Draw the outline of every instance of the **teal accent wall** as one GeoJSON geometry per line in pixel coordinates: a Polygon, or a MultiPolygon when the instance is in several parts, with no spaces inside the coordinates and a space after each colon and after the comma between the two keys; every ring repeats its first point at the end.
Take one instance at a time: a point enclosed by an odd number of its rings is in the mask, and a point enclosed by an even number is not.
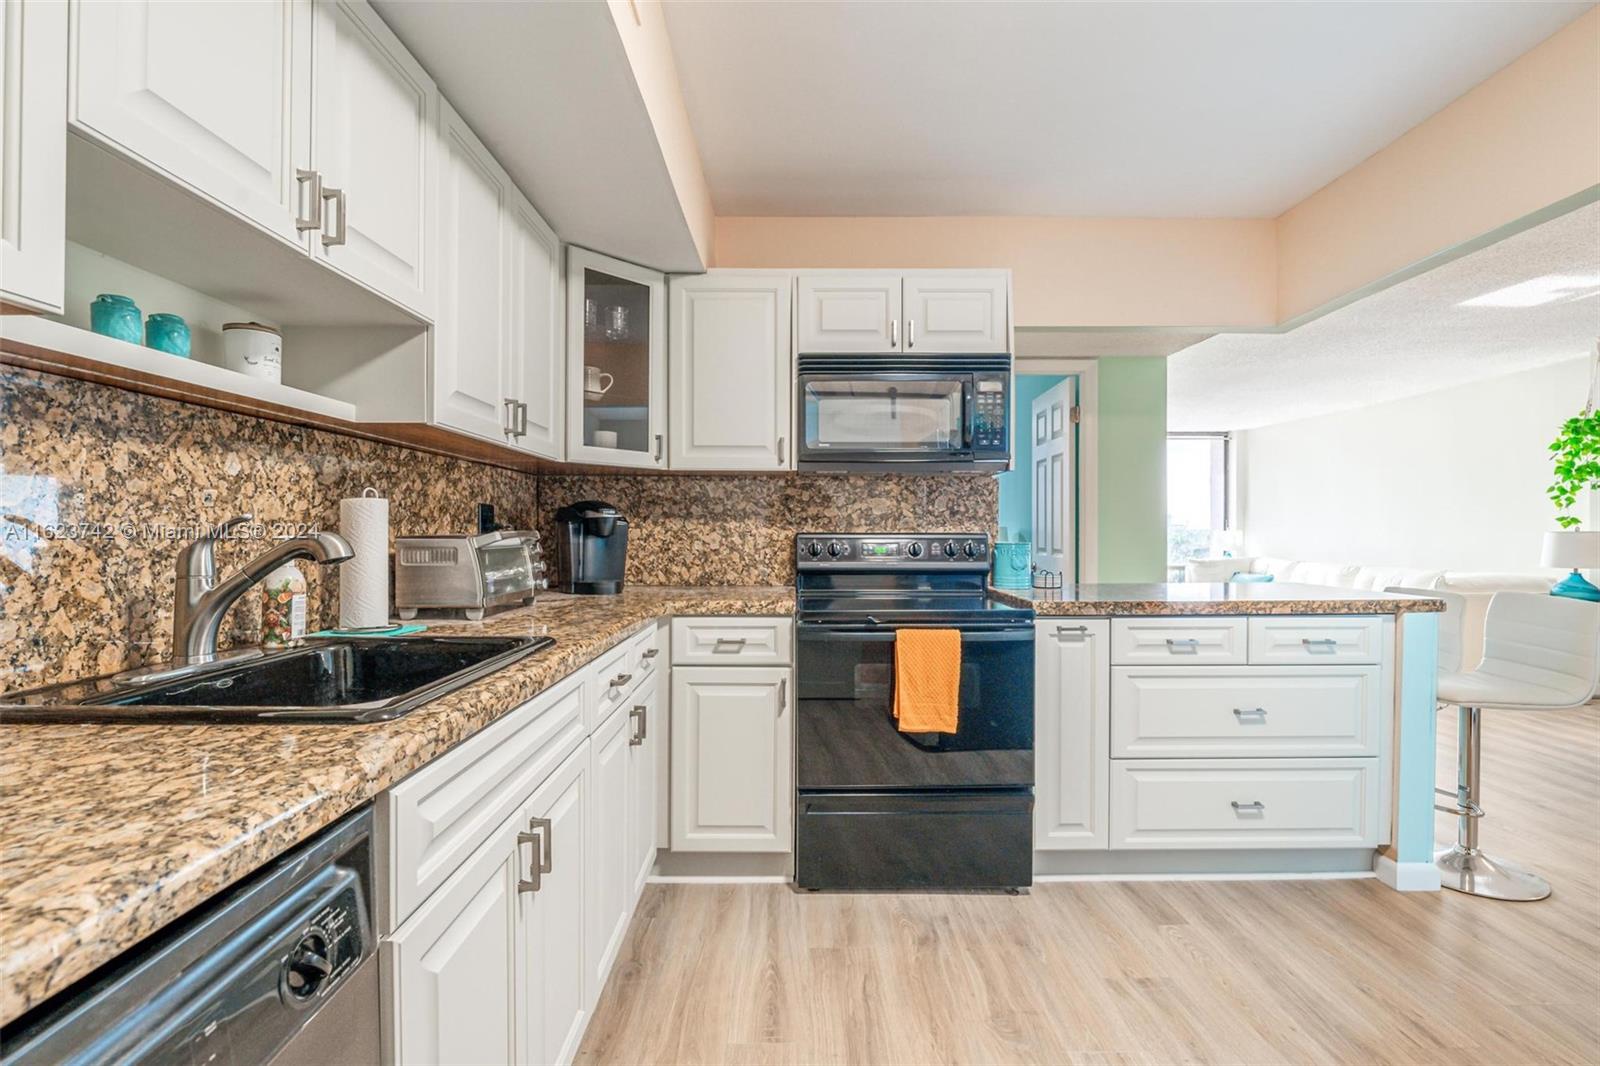
{"type": "Polygon", "coordinates": [[[1438,613],[1405,612],[1400,615],[1400,652],[1398,758],[1394,846],[1398,863],[1431,864],[1433,857],[1435,823],[1434,812],[1438,647],[1438,613]]]}
{"type": "Polygon", "coordinates": [[[1014,379],[1015,405],[1017,423],[1013,430],[1014,468],[997,476],[999,491],[999,524],[1013,540],[1022,537],[1032,543],[1032,456],[1033,436],[1031,424],[1031,405],[1038,396],[1064,379],[1062,375],[1022,374],[1014,379]]]}
{"type": "Polygon", "coordinates": [[[1166,359],[1162,357],[1109,357],[1098,360],[1099,582],[1161,582],[1166,580],[1166,359]]]}

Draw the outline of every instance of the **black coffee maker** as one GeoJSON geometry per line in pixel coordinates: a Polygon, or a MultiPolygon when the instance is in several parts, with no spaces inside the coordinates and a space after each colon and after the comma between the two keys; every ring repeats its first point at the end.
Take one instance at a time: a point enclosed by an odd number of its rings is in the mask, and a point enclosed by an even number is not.
{"type": "Polygon", "coordinates": [[[616,507],[603,501],[587,500],[569,504],[556,512],[561,591],[579,594],[615,594],[622,592],[629,524],[616,507]]]}

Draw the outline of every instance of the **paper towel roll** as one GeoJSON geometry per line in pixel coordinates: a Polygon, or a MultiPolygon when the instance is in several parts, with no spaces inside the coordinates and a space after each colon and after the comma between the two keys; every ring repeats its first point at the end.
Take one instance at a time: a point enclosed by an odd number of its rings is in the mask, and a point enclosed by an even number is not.
{"type": "Polygon", "coordinates": [[[340,532],[354,549],[352,558],[340,564],[339,625],[341,629],[375,628],[387,625],[390,619],[388,541],[388,501],[369,488],[362,497],[342,499],[340,503],[340,532]]]}

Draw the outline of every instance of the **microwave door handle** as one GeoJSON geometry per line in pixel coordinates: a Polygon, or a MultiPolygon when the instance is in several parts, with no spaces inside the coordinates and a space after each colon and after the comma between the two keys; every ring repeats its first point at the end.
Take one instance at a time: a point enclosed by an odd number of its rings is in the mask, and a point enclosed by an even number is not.
{"type": "Polygon", "coordinates": [[[963,448],[972,449],[975,427],[975,417],[974,388],[972,380],[968,378],[962,383],[963,397],[963,448]]]}

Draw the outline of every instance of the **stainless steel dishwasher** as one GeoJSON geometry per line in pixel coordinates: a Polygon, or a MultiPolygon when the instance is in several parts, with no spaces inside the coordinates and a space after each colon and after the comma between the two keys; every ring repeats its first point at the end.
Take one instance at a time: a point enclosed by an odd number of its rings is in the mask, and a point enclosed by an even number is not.
{"type": "Polygon", "coordinates": [[[380,997],[371,904],[374,881],[371,807],[349,815],[0,1031],[0,1063],[10,1064],[264,1064],[336,1063],[347,1066],[379,1062],[380,997]]]}

